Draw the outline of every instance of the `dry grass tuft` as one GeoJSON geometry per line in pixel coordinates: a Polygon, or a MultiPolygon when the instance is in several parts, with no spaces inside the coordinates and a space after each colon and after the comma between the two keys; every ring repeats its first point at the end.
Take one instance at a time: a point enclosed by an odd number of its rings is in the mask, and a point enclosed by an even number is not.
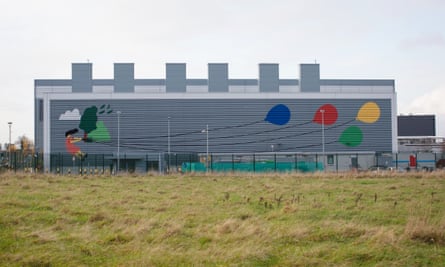
{"type": "Polygon", "coordinates": [[[130,242],[132,239],[133,241],[133,236],[125,235],[121,233],[119,233],[106,238],[105,243],[106,244],[124,244],[130,242]]]}
{"type": "Polygon", "coordinates": [[[410,218],[407,223],[405,229],[405,234],[409,239],[423,242],[429,244],[445,245],[445,224],[443,219],[441,223],[435,223],[435,224],[428,222],[428,218],[410,218]]]}
{"type": "Polygon", "coordinates": [[[249,240],[252,240],[254,242],[262,236],[269,230],[258,222],[252,219],[243,220],[239,218],[229,218],[215,226],[215,240],[230,240],[230,242],[249,240]]]}
{"type": "Polygon", "coordinates": [[[385,227],[372,227],[367,229],[365,234],[360,238],[363,240],[370,241],[375,244],[379,246],[384,245],[388,245],[395,246],[400,240],[400,239],[397,235],[394,229],[389,228],[385,227]]]}
{"type": "Polygon", "coordinates": [[[216,226],[216,231],[217,233],[222,235],[232,233],[238,229],[240,225],[240,221],[234,218],[231,218],[224,221],[224,222],[216,226]]]}
{"type": "Polygon", "coordinates": [[[299,226],[292,227],[292,229],[290,229],[284,232],[285,233],[280,233],[281,236],[287,240],[289,241],[287,242],[297,243],[301,241],[306,240],[309,235],[311,231],[309,227],[305,226],[297,225],[299,226]]]}
{"type": "Polygon", "coordinates": [[[38,244],[43,244],[51,242],[54,242],[58,240],[58,235],[52,231],[50,230],[40,230],[42,231],[37,231],[33,232],[28,236],[32,241],[33,243],[38,244]]]}
{"type": "Polygon", "coordinates": [[[184,226],[182,224],[176,223],[167,223],[164,225],[165,231],[163,235],[163,238],[169,238],[175,236],[180,235],[183,231],[184,226]]]}
{"type": "Polygon", "coordinates": [[[96,222],[104,221],[106,219],[106,215],[104,213],[100,212],[99,212],[97,213],[96,213],[89,218],[89,222],[93,223],[96,222]]]}

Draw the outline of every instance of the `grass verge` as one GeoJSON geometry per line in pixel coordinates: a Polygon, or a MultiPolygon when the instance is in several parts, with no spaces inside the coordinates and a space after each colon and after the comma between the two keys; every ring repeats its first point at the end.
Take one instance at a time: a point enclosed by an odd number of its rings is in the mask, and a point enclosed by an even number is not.
{"type": "Polygon", "coordinates": [[[3,174],[0,178],[0,265],[17,266],[274,266],[316,266],[325,265],[354,266],[358,265],[381,266],[413,266],[424,265],[441,266],[445,260],[445,173],[434,173],[397,175],[398,174],[319,174],[307,175],[289,174],[253,175],[243,174],[221,175],[84,177],[54,176],[39,176],[3,174]]]}

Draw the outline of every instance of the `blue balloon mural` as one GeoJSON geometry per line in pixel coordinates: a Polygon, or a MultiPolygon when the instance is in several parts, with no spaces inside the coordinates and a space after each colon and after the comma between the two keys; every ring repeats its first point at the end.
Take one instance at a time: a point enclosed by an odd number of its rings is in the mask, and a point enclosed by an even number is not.
{"type": "Polygon", "coordinates": [[[290,112],[289,108],[285,105],[281,104],[278,104],[271,108],[268,113],[265,119],[265,121],[269,122],[276,125],[284,125],[288,123],[290,119],[290,112]]]}

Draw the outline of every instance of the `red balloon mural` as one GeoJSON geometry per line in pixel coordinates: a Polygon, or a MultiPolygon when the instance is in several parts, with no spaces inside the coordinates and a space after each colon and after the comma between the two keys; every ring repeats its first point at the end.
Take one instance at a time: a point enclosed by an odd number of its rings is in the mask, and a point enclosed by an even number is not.
{"type": "Polygon", "coordinates": [[[338,116],[338,113],[336,107],[331,104],[325,104],[318,109],[314,115],[313,122],[320,124],[324,123],[324,125],[330,125],[334,124],[337,120],[338,116]]]}

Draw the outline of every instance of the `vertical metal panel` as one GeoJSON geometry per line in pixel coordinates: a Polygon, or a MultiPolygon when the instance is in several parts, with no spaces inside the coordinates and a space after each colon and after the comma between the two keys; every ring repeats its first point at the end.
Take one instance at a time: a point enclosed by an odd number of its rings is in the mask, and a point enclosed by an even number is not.
{"type": "Polygon", "coordinates": [[[92,92],[92,63],[72,63],[72,89],[73,93],[82,92],[92,92]]]}
{"type": "Polygon", "coordinates": [[[210,63],[212,64],[208,64],[208,92],[227,92],[229,91],[228,86],[228,64],[226,63],[210,63]]]}
{"type": "Polygon", "coordinates": [[[167,63],[166,66],[166,91],[167,93],[172,92],[186,92],[186,64],[184,63],[167,63]]]}
{"type": "Polygon", "coordinates": [[[36,152],[41,152],[43,148],[43,120],[44,116],[43,111],[44,113],[43,99],[35,99],[35,103],[34,107],[35,111],[35,115],[34,122],[35,120],[34,127],[34,140],[35,144],[36,152]]]}
{"type": "Polygon", "coordinates": [[[319,64],[300,64],[300,86],[301,92],[320,92],[320,77],[319,64]]]}
{"type": "Polygon", "coordinates": [[[259,64],[259,91],[262,92],[279,92],[279,65],[277,64],[259,64]]]}
{"type": "Polygon", "coordinates": [[[134,92],[134,64],[132,63],[115,63],[114,66],[114,92],[134,92]]]}

